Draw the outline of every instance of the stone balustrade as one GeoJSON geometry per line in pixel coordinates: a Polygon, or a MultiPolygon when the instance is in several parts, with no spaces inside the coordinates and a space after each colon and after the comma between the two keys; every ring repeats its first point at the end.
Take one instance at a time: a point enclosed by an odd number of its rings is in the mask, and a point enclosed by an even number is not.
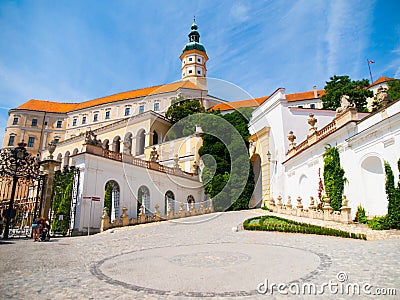
{"type": "Polygon", "coordinates": [[[330,198],[325,198],[324,204],[322,209],[318,209],[315,205],[313,197],[310,197],[310,204],[307,210],[303,208],[302,200],[301,196],[296,199],[297,203],[296,207],[292,206],[291,198],[289,195],[286,204],[282,204],[282,198],[280,195],[277,199],[278,201],[276,204],[274,199],[270,198],[268,207],[270,211],[276,213],[308,218],[313,219],[318,219],[326,221],[333,221],[347,224],[352,223],[351,214],[351,209],[348,205],[348,201],[345,195],[343,195],[342,206],[340,211],[334,211],[330,205],[330,198]]]}
{"type": "Polygon", "coordinates": [[[159,211],[159,205],[156,203],[154,211],[150,216],[150,214],[146,214],[145,209],[143,206],[139,209],[139,213],[137,219],[133,218],[129,219],[129,217],[127,214],[127,208],[125,207],[122,208],[122,214],[120,220],[113,220],[113,222],[110,221],[110,218],[107,213],[107,208],[103,208],[103,214],[101,218],[101,222],[100,233],[108,229],[132,225],[135,225],[168,220],[200,215],[206,214],[214,212],[214,208],[212,200],[210,200],[209,207],[205,207],[204,202],[200,202],[200,208],[196,209],[194,204],[189,205],[189,209],[188,212],[185,208],[185,203],[181,203],[180,207],[178,212],[174,212],[171,208],[171,205],[166,215],[161,215],[159,211]]]}

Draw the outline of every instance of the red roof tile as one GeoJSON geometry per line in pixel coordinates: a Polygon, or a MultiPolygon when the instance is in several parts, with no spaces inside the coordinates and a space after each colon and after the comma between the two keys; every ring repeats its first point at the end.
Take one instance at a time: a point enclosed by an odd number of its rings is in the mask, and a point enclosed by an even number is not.
{"type": "Polygon", "coordinates": [[[122,100],[169,92],[178,90],[179,88],[183,88],[200,90],[200,88],[194,84],[189,81],[181,81],[179,82],[135,90],[120,93],[100,98],[79,103],[66,103],[54,102],[42,100],[38,100],[32,99],[25,103],[16,108],[29,110],[62,113],[86,108],[122,100]]]}

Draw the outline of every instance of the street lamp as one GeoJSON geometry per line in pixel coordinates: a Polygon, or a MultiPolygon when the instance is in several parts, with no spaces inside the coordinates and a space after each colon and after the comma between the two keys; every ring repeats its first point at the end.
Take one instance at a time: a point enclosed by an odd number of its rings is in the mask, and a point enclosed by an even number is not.
{"type": "Polygon", "coordinates": [[[18,144],[18,147],[12,148],[5,148],[0,150],[0,177],[12,177],[12,188],[9,206],[5,214],[6,220],[6,224],[3,239],[8,239],[10,223],[12,216],[15,195],[16,187],[19,178],[24,178],[28,180],[35,179],[39,176],[39,168],[38,159],[26,151],[26,145],[23,141],[18,144]]]}

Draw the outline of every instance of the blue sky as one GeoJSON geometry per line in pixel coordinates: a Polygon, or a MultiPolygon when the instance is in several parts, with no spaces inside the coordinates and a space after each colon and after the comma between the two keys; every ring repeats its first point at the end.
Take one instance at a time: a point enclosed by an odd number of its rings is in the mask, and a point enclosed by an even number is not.
{"type": "Polygon", "coordinates": [[[202,42],[205,46],[209,57],[207,76],[233,82],[255,97],[271,94],[277,87],[285,87],[288,93],[311,90],[314,85],[321,89],[330,76],[347,74],[353,79],[369,78],[367,58],[376,61],[371,66],[375,80],[381,75],[400,78],[400,1],[313,0],[291,1],[154,1],[56,0],[14,1],[0,0],[0,127],[4,129],[8,110],[32,98],[68,102],[78,102],[124,91],[180,80],[180,63],[179,56],[186,42],[192,20],[195,14],[202,42]]]}

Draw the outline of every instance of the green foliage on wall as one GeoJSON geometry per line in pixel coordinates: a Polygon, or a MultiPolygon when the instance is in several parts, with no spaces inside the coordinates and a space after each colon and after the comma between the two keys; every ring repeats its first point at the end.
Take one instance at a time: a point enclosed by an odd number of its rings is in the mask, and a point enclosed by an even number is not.
{"type": "Polygon", "coordinates": [[[330,198],[330,204],[334,211],[338,211],[341,207],[344,185],[347,181],[344,175],[344,170],[340,164],[340,157],[339,152],[337,147],[328,146],[323,154],[324,162],[324,171],[323,175],[325,188],[326,196],[330,198]]]}
{"type": "Polygon", "coordinates": [[[107,181],[105,189],[104,202],[104,207],[108,208],[107,209],[107,212],[108,216],[111,216],[111,212],[112,198],[112,187],[109,181],[108,183],[107,181]]]}
{"type": "MultiPolygon", "coordinates": [[[[388,224],[391,228],[395,228],[400,229],[400,179],[396,188],[393,172],[389,163],[385,161],[384,167],[385,165],[386,183],[385,185],[388,202],[388,209],[387,220],[388,224]]],[[[400,171],[400,158],[398,161],[398,169],[400,173],[400,171]]]]}
{"type": "Polygon", "coordinates": [[[72,194],[75,169],[74,167],[67,168],[57,171],[55,175],[53,186],[53,190],[52,209],[54,212],[52,223],[52,232],[65,232],[69,229],[72,194]]]}

